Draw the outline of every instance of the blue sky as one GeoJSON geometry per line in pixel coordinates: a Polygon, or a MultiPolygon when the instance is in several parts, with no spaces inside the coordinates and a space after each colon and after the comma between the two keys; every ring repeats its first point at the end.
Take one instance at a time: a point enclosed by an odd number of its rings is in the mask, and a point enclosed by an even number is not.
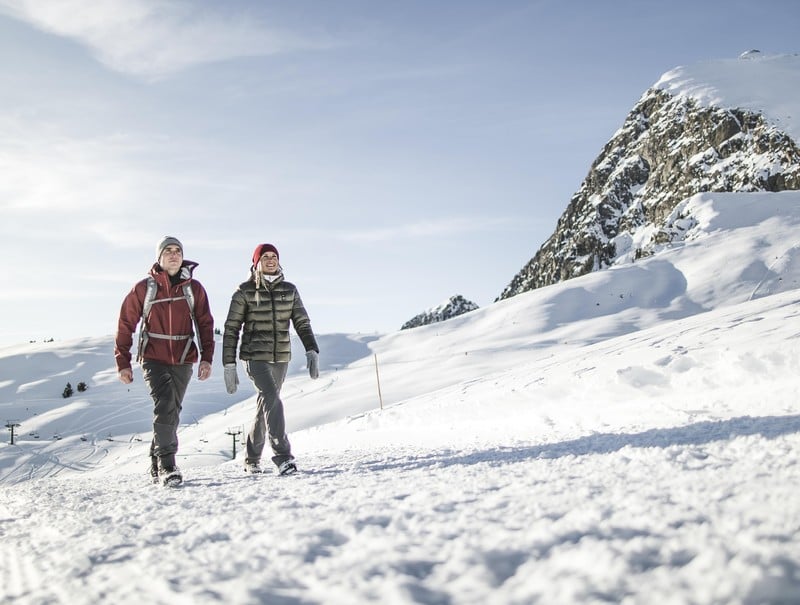
{"type": "Polygon", "coordinates": [[[769,53],[795,53],[800,7],[790,0],[683,2],[628,1],[250,2],[64,1],[59,3],[0,0],[0,278],[0,344],[114,333],[121,298],[153,263],[155,242],[167,233],[183,240],[187,257],[200,263],[196,276],[208,289],[214,314],[221,327],[233,289],[245,278],[254,246],[265,241],[277,245],[287,278],[298,285],[317,332],[387,332],[452,295],[461,294],[482,306],[490,304],[546,239],[595,158],[642,93],[672,67],[709,59],[732,58],[753,47],[769,53]]]}

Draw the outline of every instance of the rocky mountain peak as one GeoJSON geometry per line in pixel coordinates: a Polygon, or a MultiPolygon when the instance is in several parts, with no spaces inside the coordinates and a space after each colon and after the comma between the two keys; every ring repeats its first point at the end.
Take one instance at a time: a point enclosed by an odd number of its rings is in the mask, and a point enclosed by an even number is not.
{"type": "Polygon", "coordinates": [[[446,320],[479,308],[478,305],[460,295],[454,295],[439,305],[421,313],[405,323],[400,329],[403,330],[431,324],[446,320]]]}
{"type": "Polygon", "coordinates": [[[678,216],[673,212],[682,201],[700,192],[742,192],[800,190],[800,150],[795,140],[770,122],[758,111],[702,104],[690,96],[675,95],[655,85],[646,91],[593,163],[587,176],[559,219],[555,231],[502,292],[498,300],[585,274],[621,262],[631,262],[654,253],[668,243],[681,240],[691,224],[691,217],[678,216]]]}

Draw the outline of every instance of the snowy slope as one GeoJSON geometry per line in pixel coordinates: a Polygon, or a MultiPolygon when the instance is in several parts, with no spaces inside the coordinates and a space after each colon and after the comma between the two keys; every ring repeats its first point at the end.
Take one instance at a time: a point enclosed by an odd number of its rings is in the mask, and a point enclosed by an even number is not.
{"type": "MultiPolygon", "coordinates": [[[[304,371],[304,356],[297,354],[283,392],[290,409],[287,421],[292,432],[379,408],[381,400],[387,406],[517,365],[521,359],[548,358],[560,350],[581,347],[664,322],[800,287],[800,197],[794,192],[700,195],[685,202],[698,223],[685,242],[663,250],[657,256],[514,297],[445,322],[383,336],[321,335],[323,376],[317,381],[309,381],[304,371]]],[[[21,434],[22,457],[0,455],[0,481],[71,472],[72,467],[104,471],[106,463],[132,471],[139,467],[149,438],[151,403],[139,375],[132,386],[118,383],[111,359],[112,339],[97,338],[80,343],[45,343],[12,349],[2,361],[2,377],[12,376],[23,368],[39,367],[34,377],[0,381],[6,418],[24,419],[21,434]],[[89,390],[66,401],[59,396],[67,380],[88,382],[89,390]]],[[[227,429],[240,430],[251,421],[253,389],[246,379],[235,396],[225,394],[220,367],[208,382],[192,384],[183,414],[182,449],[184,468],[218,462],[231,455],[232,441],[227,429]]]]}
{"type": "Polygon", "coordinates": [[[518,296],[443,323],[383,336],[321,335],[323,373],[311,382],[298,360],[284,389],[291,440],[304,473],[291,478],[245,476],[231,456],[234,429],[247,424],[255,405],[247,380],[235,397],[225,394],[219,365],[207,383],[192,382],[184,407],[180,462],[188,479],[183,489],[167,490],[149,485],[145,476],[150,405],[140,374],[128,388],[115,380],[110,337],[9,347],[0,351],[0,411],[20,421],[18,445],[0,444],[0,599],[10,603],[95,602],[216,603],[797,603],[800,592],[799,408],[800,326],[800,193],[699,195],[685,202],[699,221],[686,241],[647,259],[518,296]],[[65,401],[59,396],[66,381],[89,383],[89,389],[65,401]],[[377,392],[376,360],[384,409],[377,392]]]}

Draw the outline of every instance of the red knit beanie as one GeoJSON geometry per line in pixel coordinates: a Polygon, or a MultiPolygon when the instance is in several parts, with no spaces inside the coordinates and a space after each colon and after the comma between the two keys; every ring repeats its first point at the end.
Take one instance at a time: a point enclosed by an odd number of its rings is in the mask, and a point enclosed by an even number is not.
{"type": "Polygon", "coordinates": [[[254,251],[252,259],[252,265],[257,266],[259,262],[261,257],[267,252],[272,252],[279,258],[279,254],[277,249],[274,245],[267,243],[264,243],[257,245],[254,251]]]}

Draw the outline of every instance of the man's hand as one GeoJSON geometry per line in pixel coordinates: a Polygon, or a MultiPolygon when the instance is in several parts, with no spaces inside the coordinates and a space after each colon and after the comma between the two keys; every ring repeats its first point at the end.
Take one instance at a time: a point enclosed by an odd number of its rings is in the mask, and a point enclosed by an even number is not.
{"type": "Polygon", "coordinates": [[[200,381],[206,380],[211,375],[211,371],[212,367],[210,363],[206,361],[201,361],[199,364],[198,373],[198,377],[200,381]]]}
{"type": "Polygon", "coordinates": [[[120,381],[125,384],[129,384],[133,382],[133,376],[131,368],[126,368],[118,371],[118,376],[120,381]]]}

